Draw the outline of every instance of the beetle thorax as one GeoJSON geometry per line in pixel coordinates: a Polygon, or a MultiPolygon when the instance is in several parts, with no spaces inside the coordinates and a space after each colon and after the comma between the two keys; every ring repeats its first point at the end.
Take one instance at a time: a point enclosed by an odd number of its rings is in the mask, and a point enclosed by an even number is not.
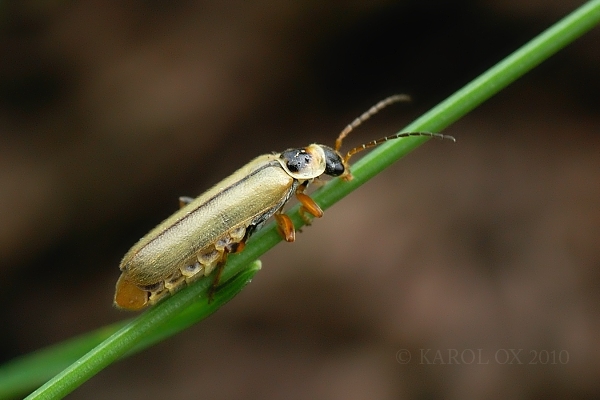
{"type": "Polygon", "coordinates": [[[326,164],[326,160],[325,153],[321,145],[316,144],[312,144],[304,148],[288,149],[280,154],[279,161],[286,172],[295,179],[302,180],[306,180],[315,178],[321,175],[325,172],[326,164]]]}

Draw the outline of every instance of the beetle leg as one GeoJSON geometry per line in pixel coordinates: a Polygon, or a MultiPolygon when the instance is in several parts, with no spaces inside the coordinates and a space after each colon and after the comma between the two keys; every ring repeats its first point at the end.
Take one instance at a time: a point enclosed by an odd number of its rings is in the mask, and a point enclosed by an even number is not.
{"type": "Polygon", "coordinates": [[[245,239],[243,239],[238,242],[229,244],[223,248],[222,254],[215,268],[214,277],[213,282],[208,294],[208,303],[212,302],[215,293],[219,285],[222,274],[226,263],[227,255],[230,253],[237,253],[242,251],[245,246],[245,239]]]}
{"type": "Polygon", "coordinates": [[[295,239],[295,229],[293,223],[289,217],[285,214],[281,213],[281,210],[274,214],[275,219],[277,224],[278,231],[283,238],[288,242],[293,242],[295,239]]]}
{"type": "Polygon", "coordinates": [[[194,199],[194,198],[186,196],[180,196],[179,199],[179,204],[180,208],[182,208],[193,201],[194,199]]]}
{"type": "Polygon", "coordinates": [[[223,254],[223,258],[216,267],[215,275],[210,290],[209,288],[208,297],[208,302],[209,304],[213,301],[214,295],[219,285],[222,273],[225,266],[226,257],[227,253],[223,254]]]}
{"type": "Polygon", "coordinates": [[[242,251],[245,247],[245,241],[240,241],[240,242],[236,244],[232,252],[234,253],[238,253],[242,251]]]}
{"type": "Polygon", "coordinates": [[[319,205],[309,196],[303,193],[306,188],[306,184],[302,184],[304,185],[300,185],[296,191],[296,196],[300,203],[302,204],[299,210],[299,214],[307,225],[311,225],[311,218],[305,213],[308,213],[315,217],[319,218],[323,216],[323,212],[319,205]]]}

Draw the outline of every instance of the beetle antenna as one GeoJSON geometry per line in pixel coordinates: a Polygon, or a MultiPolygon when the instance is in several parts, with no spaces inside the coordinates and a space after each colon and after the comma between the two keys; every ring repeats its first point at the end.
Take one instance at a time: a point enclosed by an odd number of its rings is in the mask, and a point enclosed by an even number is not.
{"type": "Polygon", "coordinates": [[[413,136],[425,136],[432,137],[440,139],[449,139],[456,143],[456,139],[452,136],[438,133],[424,132],[404,132],[393,135],[385,137],[371,141],[365,144],[363,144],[352,149],[348,152],[344,158],[344,164],[347,165],[348,161],[353,155],[362,151],[376,146],[389,140],[406,137],[413,136]]]}
{"type": "Polygon", "coordinates": [[[363,113],[360,117],[356,118],[353,122],[346,126],[339,135],[335,142],[335,150],[338,151],[341,147],[343,139],[354,129],[356,128],[368,119],[377,113],[382,109],[394,103],[402,101],[403,102],[407,102],[411,100],[409,95],[404,94],[397,95],[393,95],[379,102],[373,106],[367,111],[363,113]]]}

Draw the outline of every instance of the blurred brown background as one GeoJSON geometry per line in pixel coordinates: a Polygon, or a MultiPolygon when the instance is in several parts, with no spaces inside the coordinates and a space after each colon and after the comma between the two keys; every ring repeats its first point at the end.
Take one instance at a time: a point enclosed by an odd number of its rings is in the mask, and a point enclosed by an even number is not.
{"type": "MultiPolygon", "coordinates": [[[[347,146],[395,132],[577,6],[581,1],[465,1],[179,2],[102,0],[87,2],[27,1],[1,4],[0,13],[0,207],[0,362],[130,316],[111,307],[120,256],[141,236],[176,209],[179,195],[196,195],[258,154],[316,142],[331,144],[342,127],[381,98],[397,92],[412,94],[413,104],[390,107],[353,134],[347,146]]],[[[597,398],[600,394],[600,227],[600,51],[600,30],[595,29],[444,132],[456,136],[457,143],[431,141],[335,206],[298,237],[297,243],[280,245],[263,257],[263,269],[240,295],[208,320],[151,349],[108,368],[69,396],[74,399],[136,398],[359,399],[597,398]],[[509,350],[520,351],[518,365],[509,350]]]]}

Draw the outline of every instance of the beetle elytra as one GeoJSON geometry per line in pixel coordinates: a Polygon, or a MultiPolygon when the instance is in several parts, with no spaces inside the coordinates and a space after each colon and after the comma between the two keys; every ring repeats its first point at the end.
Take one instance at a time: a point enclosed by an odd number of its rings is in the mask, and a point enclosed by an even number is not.
{"type": "Polygon", "coordinates": [[[274,215],[280,233],[287,242],[295,241],[295,228],[290,218],[282,212],[284,206],[294,194],[301,204],[300,215],[308,223],[311,217],[322,217],[323,211],[304,191],[313,180],[324,174],[348,180],[352,179],[349,167],[349,160],[354,154],[388,140],[410,136],[428,136],[456,140],[451,136],[426,132],[406,132],[375,140],[351,149],[344,157],[340,152],[343,139],[356,127],[383,108],[395,102],[409,100],[407,95],[395,95],[382,100],[356,119],[342,131],[336,140],[334,148],[318,144],[312,144],[302,148],[292,148],[279,153],[259,156],[229,176],[195,199],[180,197],[181,208],[139,240],[125,255],[120,264],[121,275],[117,282],[114,303],[119,308],[138,310],[157,302],[199,278],[214,273],[213,290],[217,285],[228,254],[241,251],[249,237],[268,219],[274,215]]]}

